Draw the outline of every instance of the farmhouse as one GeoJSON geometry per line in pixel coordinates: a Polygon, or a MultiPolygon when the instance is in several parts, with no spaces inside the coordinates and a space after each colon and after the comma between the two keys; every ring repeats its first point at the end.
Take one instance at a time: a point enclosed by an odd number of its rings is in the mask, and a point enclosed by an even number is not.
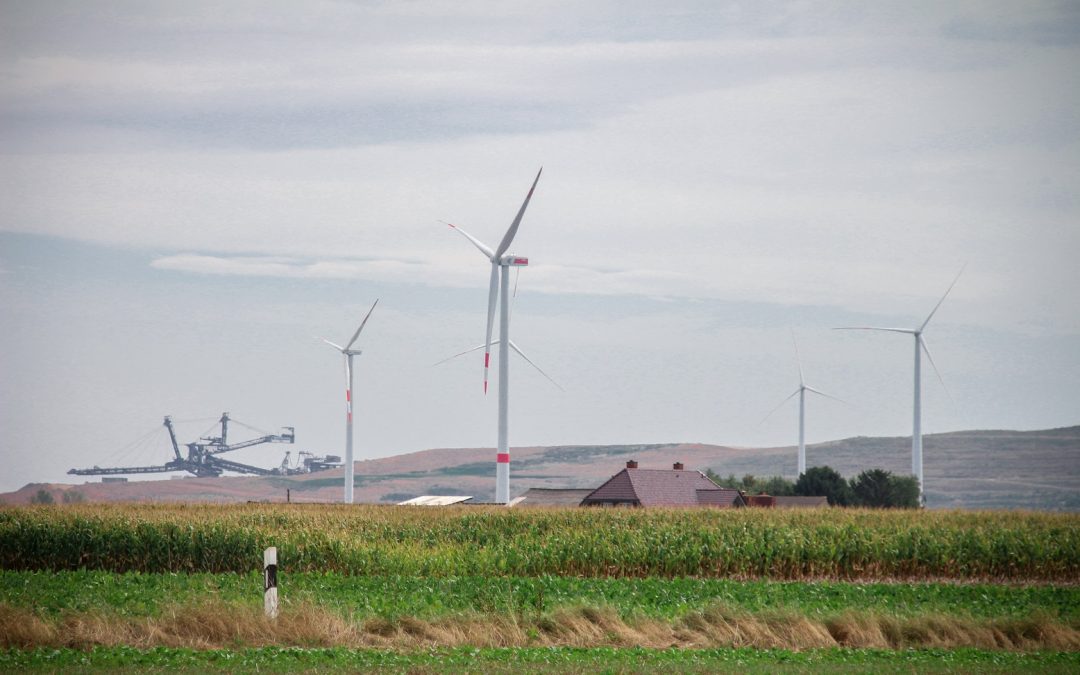
{"type": "Polygon", "coordinates": [[[675,463],[672,469],[640,469],[636,460],[626,462],[626,467],[581,500],[581,506],[607,506],[680,507],[695,506],[729,508],[746,506],[746,502],[738,490],[719,487],[701,472],[685,470],[683,463],[675,463]]]}

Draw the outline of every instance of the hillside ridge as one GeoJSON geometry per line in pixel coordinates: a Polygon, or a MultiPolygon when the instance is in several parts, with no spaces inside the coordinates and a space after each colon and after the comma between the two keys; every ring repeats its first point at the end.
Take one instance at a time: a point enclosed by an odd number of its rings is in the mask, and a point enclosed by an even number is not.
{"type": "MultiPolygon", "coordinates": [[[[1080,510],[1080,429],[1080,425],[1040,430],[965,430],[924,435],[927,505],[938,508],[990,508],[1080,510]]],[[[534,487],[594,488],[621,469],[627,459],[635,459],[642,468],[668,468],[675,462],[683,462],[687,468],[741,477],[746,474],[795,478],[795,446],[750,448],[685,442],[594,445],[521,446],[512,448],[512,496],[534,487]]],[[[101,502],[155,501],[198,501],[221,502],[256,501],[339,502],[343,469],[300,476],[193,478],[115,483],[49,484],[31,483],[14,492],[0,494],[0,504],[28,503],[39,490],[47,490],[58,504],[65,499],[101,502]]],[[[355,462],[355,493],[357,502],[392,503],[422,494],[471,495],[484,502],[493,496],[494,476],[493,448],[435,448],[355,462]]],[[[859,436],[807,445],[808,466],[828,465],[849,477],[869,468],[882,468],[898,474],[910,474],[910,437],[871,437],[859,436]]]]}

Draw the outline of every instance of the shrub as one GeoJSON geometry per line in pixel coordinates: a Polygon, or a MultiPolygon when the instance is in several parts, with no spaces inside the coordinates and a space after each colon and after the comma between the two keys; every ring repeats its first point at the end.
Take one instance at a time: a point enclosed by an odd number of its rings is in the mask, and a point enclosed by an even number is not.
{"type": "Polygon", "coordinates": [[[805,496],[826,496],[830,505],[846,506],[852,504],[852,497],[850,485],[838,472],[827,466],[810,468],[798,478],[794,490],[796,495],[805,496]]]}

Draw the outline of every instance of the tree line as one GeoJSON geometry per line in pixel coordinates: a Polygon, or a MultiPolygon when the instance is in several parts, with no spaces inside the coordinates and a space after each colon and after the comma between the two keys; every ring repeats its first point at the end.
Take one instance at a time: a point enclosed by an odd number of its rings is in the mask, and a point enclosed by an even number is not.
{"type": "Polygon", "coordinates": [[[827,466],[810,468],[794,482],[779,476],[759,478],[751,474],[745,475],[740,479],[731,474],[725,478],[709,469],[705,474],[719,486],[741,490],[748,494],[766,494],[774,496],[826,496],[830,505],[875,508],[919,508],[919,487],[917,479],[913,476],[896,475],[883,469],[870,469],[849,480],[844,479],[837,471],[827,466]]]}

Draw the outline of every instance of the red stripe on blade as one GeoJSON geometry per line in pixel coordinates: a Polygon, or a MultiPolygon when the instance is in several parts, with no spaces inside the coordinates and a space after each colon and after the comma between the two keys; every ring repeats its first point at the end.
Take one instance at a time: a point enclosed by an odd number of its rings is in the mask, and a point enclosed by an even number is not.
{"type": "Polygon", "coordinates": [[[497,463],[510,463],[510,457],[509,453],[497,453],[497,463]]]}

